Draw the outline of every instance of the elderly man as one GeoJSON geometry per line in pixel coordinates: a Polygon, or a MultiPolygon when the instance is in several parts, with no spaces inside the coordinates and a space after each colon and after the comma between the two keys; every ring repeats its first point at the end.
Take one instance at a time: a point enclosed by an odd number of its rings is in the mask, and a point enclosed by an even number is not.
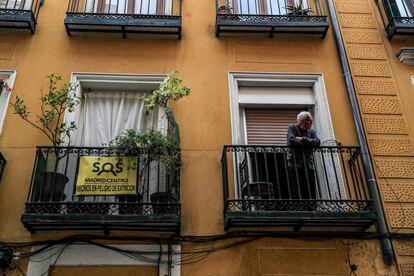
{"type": "MultiPolygon", "coordinates": [[[[294,199],[316,199],[315,173],[313,153],[312,147],[316,147],[320,146],[320,141],[313,129],[311,129],[313,121],[311,114],[306,111],[302,111],[297,116],[297,120],[298,124],[288,126],[287,145],[290,146],[287,156],[289,175],[289,183],[290,197],[294,199]]],[[[314,209],[314,206],[307,206],[306,210],[314,209]]]]}

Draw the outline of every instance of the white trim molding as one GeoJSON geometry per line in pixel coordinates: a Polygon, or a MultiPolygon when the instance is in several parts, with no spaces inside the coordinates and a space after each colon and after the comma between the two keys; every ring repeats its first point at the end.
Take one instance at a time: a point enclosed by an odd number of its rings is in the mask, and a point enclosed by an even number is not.
{"type": "MultiPolygon", "coordinates": [[[[303,105],[314,107],[315,128],[324,145],[328,142],[333,142],[335,138],[324,81],[322,74],[303,74],[297,73],[293,74],[279,73],[255,73],[229,72],[230,105],[231,123],[232,133],[232,144],[240,144],[245,141],[241,135],[240,122],[240,110],[239,87],[263,87],[286,88],[310,88],[313,92],[313,103],[309,103],[309,97],[304,98],[304,102],[296,102],[298,106],[303,105]],[[324,122],[322,124],[317,122],[324,122]]],[[[271,106],[272,102],[267,105],[271,106]]],[[[257,104],[253,102],[250,104],[257,104]]]]}
{"type": "Polygon", "coordinates": [[[4,87],[2,91],[1,90],[0,101],[0,135],[2,132],[3,126],[5,119],[9,102],[13,87],[16,76],[16,71],[6,70],[0,70],[0,75],[8,77],[7,78],[6,83],[9,88],[9,90],[5,89],[4,87]]]}
{"type": "MultiPolygon", "coordinates": [[[[315,129],[321,141],[321,146],[327,146],[336,145],[333,127],[326,90],[322,74],[296,73],[261,73],[239,72],[229,72],[230,106],[232,137],[232,144],[246,144],[244,120],[242,106],[274,107],[311,108],[313,112],[315,129]],[[266,88],[264,89],[251,89],[252,93],[248,96],[240,94],[240,87],[247,87],[266,88]],[[284,90],[279,88],[285,88],[285,92],[284,90]]],[[[332,167],[332,170],[328,170],[328,178],[333,180],[336,174],[342,176],[339,159],[336,155],[333,162],[327,165],[332,167]]],[[[345,198],[345,190],[342,177],[339,177],[340,193],[334,196],[337,198],[345,198]]],[[[237,194],[237,183],[235,183],[235,190],[237,194]]],[[[237,179],[235,175],[233,179],[237,179]]]]}
{"type": "MultiPolygon", "coordinates": [[[[78,85],[74,94],[81,99],[83,90],[93,89],[102,91],[103,90],[121,90],[125,91],[128,90],[132,91],[145,90],[151,91],[157,89],[161,83],[165,81],[168,76],[164,74],[130,74],[108,73],[96,73],[74,72],[73,71],[70,83],[78,85]]],[[[64,118],[65,122],[69,123],[72,121],[76,122],[80,113],[81,105],[77,105],[74,109],[74,112],[65,111],[64,118]]],[[[160,119],[166,121],[159,124],[159,127],[167,127],[166,116],[161,116],[160,119]]],[[[68,138],[64,142],[69,145],[68,138]]],[[[159,130],[166,132],[163,128],[159,130]]]]}
{"type": "MultiPolygon", "coordinates": [[[[30,258],[27,272],[27,276],[49,275],[49,270],[54,266],[100,266],[104,265],[111,266],[157,266],[157,261],[160,250],[160,246],[151,244],[132,244],[114,245],[108,244],[108,246],[124,250],[137,251],[146,253],[140,253],[141,257],[151,259],[156,261],[150,263],[117,251],[110,249],[93,245],[79,245],[73,244],[71,245],[61,245],[53,246],[30,258]]],[[[181,245],[171,245],[170,250],[173,262],[170,273],[168,267],[169,257],[167,253],[169,249],[167,245],[161,245],[162,250],[159,273],[159,276],[169,275],[174,276],[180,276],[181,267],[179,263],[181,260],[181,245]]],[[[32,247],[32,251],[38,250],[42,246],[32,247]]]]}

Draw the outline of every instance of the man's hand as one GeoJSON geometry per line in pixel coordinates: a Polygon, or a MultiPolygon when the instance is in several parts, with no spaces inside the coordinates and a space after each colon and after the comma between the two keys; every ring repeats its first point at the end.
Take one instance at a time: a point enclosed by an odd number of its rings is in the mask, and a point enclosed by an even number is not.
{"type": "Polygon", "coordinates": [[[295,139],[297,142],[302,142],[303,138],[303,137],[296,136],[295,139]]]}

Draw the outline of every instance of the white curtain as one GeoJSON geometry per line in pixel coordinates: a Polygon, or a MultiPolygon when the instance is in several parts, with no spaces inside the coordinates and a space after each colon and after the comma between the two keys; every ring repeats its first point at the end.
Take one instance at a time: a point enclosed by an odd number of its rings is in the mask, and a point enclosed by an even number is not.
{"type": "MultiPolygon", "coordinates": [[[[87,0],[85,4],[85,12],[95,13],[93,12],[113,13],[122,14],[126,13],[145,14],[155,14],[159,13],[167,15],[172,15],[172,8],[173,0],[166,0],[162,1],[158,0],[94,0],[87,0]],[[134,11],[129,11],[128,9],[130,6],[134,7],[134,11]],[[98,7],[101,7],[102,11],[98,11],[98,7]],[[134,1],[133,5],[131,5],[130,1],[134,1]]],[[[6,0],[0,0],[1,2],[6,0]]]]}
{"type": "MultiPolygon", "coordinates": [[[[142,131],[152,128],[157,129],[158,123],[159,112],[149,112],[147,115],[145,106],[138,99],[149,92],[131,92],[95,91],[87,93],[83,92],[80,108],[76,115],[75,122],[77,126],[77,130],[72,134],[71,145],[77,146],[94,147],[98,147],[107,146],[110,141],[127,129],[135,129],[142,131]]],[[[73,195],[73,188],[76,182],[77,156],[71,155],[68,159],[61,163],[63,171],[67,161],[67,170],[66,174],[74,177],[69,177],[69,183],[65,186],[66,201],[72,201],[73,195]]],[[[74,200],[87,201],[93,201],[110,202],[115,200],[115,196],[83,196],[74,200]]]]}
{"type": "Polygon", "coordinates": [[[0,0],[0,8],[11,9],[19,9],[30,10],[32,2],[32,0],[0,0]]]}
{"type": "Polygon", "coordinates": [[[119,14],[123,14],[127,13],[128,6],[127,4],[128,0],[87,0],[85,3],[85,12],[96,13],[94,12],[110,13],[119,14]],[[97,10],[99,6],[102,10],[97,10]]]}
{"type": "Polygon", "coordinates": [[[107,146],[109,142],[126,129],[136,129],[142,131],[151,128],[157,128],[157,123],[156,112],[151,112],[146,114],[145,106],[138,99],[146,94],[143,92],[105,92],[98,92],[84,93],[82,99],[80,114],[76,123],[77,129],[75,136],[73,137],[72,144],[79,146],[107,146]]]}

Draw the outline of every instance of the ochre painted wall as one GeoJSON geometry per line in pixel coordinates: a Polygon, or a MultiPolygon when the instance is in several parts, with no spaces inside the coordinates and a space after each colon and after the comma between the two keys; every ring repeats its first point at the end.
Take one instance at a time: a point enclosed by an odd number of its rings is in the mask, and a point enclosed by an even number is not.
{"type": "MultiPolygon", "coordinates": [[[[414,47],[413,40],[403,41],[393,40],[388,42],[379,10],[374,1],[365,0],[355,1],[348,1],[340,0],[335,2],[350,64],[356,87],[359,104],[372,156],[388,222],[390,232],[412,233],[414,229],[414,224],[412,219],[414,199],[413,195],[414,187],[414,115],[413,108],[414,102],[412,77],[414,73],[414,68],[401,63],[396,56],[401,47],[414,47]]],[[[414,255],[409,246],[413,242],[409,240],[401,240],[393,243],[401,275],[414,275],[414,255]]]]}

